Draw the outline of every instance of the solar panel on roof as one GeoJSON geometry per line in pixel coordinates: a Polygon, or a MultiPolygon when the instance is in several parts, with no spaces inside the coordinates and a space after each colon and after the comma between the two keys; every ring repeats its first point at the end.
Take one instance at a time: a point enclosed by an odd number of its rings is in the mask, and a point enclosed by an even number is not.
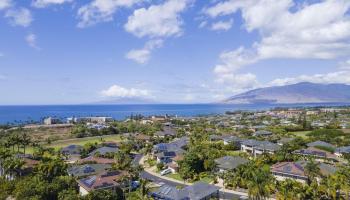
{"type": "Polygon", "coordinates": [[[96,180],[96,176],[91,176],[93,177],[88,178],[84,180],[83,179],[84,184],[85,184],[90,187],[93,185],[96,180]]]}

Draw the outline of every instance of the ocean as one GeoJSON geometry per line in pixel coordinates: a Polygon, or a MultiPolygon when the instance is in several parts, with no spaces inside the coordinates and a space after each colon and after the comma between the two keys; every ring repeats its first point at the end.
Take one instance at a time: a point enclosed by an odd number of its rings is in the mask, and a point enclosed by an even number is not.
{"type": "Polygon", "coordinates": [[[184,117],[217,114],[222,114],[227,111],[246,110],[265,110],[277,107],[288,107],[323,106],[339,106],[343,104],[330,104],[326,105],[316,104],[275,105],[271,104],[253,105],[242,105],[220,104],[153,104],[151,105],[59,105],[25,106],[0,106],[0,124],[5,124],[9,123],[18,124],[22,124],[36,122],[41,122],[46,117],[56,117],[63,120],[68,117],[99,116],[108,116],[118,120],[122,120],[132,115],[140,114],[145,116],[158,115],[175,115],[184,117]]]}

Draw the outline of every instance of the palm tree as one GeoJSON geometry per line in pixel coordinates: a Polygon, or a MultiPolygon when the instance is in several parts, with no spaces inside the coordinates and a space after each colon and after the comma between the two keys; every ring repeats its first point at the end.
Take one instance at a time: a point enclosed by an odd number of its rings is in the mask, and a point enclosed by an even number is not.
{"type": "Polygon", "coordinates": [[[338,177],[336,176],[329,176],[325,178],[324,178],[319,186],[320,190],[323,194],[326,199],[336,199],[337,197],[337,191],[338,191],[340,187],[338,177]]]}
{"type": "Polygon", "coordinates": [[[149,200],[152,199],[148,197],[148,194],[150,190],[148,186],[149,185],[149,181],[145,179],[140,179],[140,186],[138,190],[137,191],[137,198],[141,200],[149,200]]]}
{"type": "Polygon", "coordinates": [[[31,143],[31,139],[26,132],[22,132],[24,133],[22,134],[20,140],[23,147],[23,152],[25,155],[26,147],[26,146],[30,144],[31,143]]]}
{"type": "MultiPolygon", "coordinates": [[[[14,179],[14,175],[21,169],[24,164],[24,161],[14,157],[10,157],[5,160],[3,166],[5,174],[4,172],[4,174],[8,176],[6,177],[10,180],[14,179]]],[[[20,173],[19,175],[21,175],[20,173]]]]}
{"type": "Polygon", "coordinates": [[[11,153],[8,149],[4,148],[0,148],[0,176],[5,174],[5,161],[9,158],[11,157],[11,153]]]}
{"type": "Polygon", "coordinates": [[[248,182],[248,194],[251,199],[256,200],[268,199],[271,193],[274,189],[274,181],[272,177],[269,172],[262,171],[261,169],[258,169],[253,172],[254,174],[248,182]]]}
{"type": "Polygon", "coordinates": [[[278,191],[277,195],[277,199],[280,200],[299,199],[303,199],[303,197],[301,196],[296,196],[299,194],[303,194],[302,189],[302,184],[299,182],[295,181],[291,179],[286,179],[285,181],[281,181],[277,183],[277,191],[278,191]]]}
{"type": "Polygon", "coordinates": [[[307,174],[308,178],[308,184],[310,185],[313,180],[317,177],[318,177],[320,173],[320,169],[317,163],[316,163],[312,160],[306,164],[305,169],[305,173],[307,174]]]}

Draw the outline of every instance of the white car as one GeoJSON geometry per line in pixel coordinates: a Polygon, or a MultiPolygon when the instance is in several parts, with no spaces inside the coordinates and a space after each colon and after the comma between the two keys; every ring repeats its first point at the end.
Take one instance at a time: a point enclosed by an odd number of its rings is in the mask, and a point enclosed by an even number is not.
{"type": "Polygon", "coordinates": [[[160,172],[161,177],[162,176],[163,176],[172,172],[171,169],[166,169],[160,172]]]}

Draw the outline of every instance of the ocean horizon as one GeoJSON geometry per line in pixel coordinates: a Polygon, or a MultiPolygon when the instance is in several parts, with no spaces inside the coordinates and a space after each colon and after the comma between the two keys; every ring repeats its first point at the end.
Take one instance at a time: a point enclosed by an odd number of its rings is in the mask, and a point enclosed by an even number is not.
{"type": "Polygon", "coordinates": [[[55,117],[64,120],[69,117],[100,116],[104,116],[111,117],[117,120],[122,120],[132,115],[137,115],[139,114],[144,116],[161,115],[170,115],[182,117],[193,117],[198,116],[223,114],[228,111],[246,110],[249,111],[266,110],[278,107],[309,107],[332,106],[346,106],[350,104],[336,103],[322,104],[316,103],[314,104],[134,104],[112,105],[97,105],[93,104],[77,105],[12,105],[0,106],[0,124],[25,124],[42,122],[43,118],[50,117],[55,117]]]}

